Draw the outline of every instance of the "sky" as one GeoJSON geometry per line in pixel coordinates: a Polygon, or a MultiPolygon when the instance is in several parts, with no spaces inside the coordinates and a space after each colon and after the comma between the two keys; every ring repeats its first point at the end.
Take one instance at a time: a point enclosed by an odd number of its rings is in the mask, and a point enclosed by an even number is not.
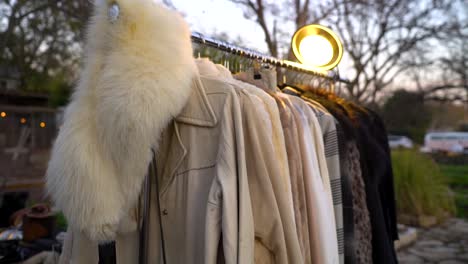
{"type": "Polygon", "coordinates": [[[199,32],[211,37],[214,31],[221,32],[225,32],[229,34],[232,39],[236,39],[238,35],[245,41],[248,46],[262,52],[267,52],[267,48],[264,39],[264,34],[260,27],[254,22],[244,18],[243,13],[241,8],[232,3],[227,0],[198,0],[194,1],[184,0],[172,0],[172,2],[176,8],[178,10],[184,14],[186,19],[191,26],[192,31],[199,32]]]}

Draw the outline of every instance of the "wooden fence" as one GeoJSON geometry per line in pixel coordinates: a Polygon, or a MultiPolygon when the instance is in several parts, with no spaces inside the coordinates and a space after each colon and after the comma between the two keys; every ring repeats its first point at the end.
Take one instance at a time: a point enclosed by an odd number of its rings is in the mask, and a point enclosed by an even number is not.
{"type": "Polygon", "coordinates": [[[37,149],[50,148],[57,134],[57,125],[56,110],[54,109],[43,107],[17,106],[7,105],[0,105],[0,148],[12,148],[17,147],[22,140],[24,141],[24,147],[31,149],[37,149]]]}

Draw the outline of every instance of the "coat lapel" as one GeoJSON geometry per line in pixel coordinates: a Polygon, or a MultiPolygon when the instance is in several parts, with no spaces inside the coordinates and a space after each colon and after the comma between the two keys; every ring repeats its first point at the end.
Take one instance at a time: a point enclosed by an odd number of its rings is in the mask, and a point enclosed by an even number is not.
{"type": "Polygon", "coordinates": [[[189,125],[207,127],[214,127],[217,123],[217,118],[208,99],[205,89],[199,75],[193,79],[193,88],[191,96],[187,104],[179,115],[176,119],[176,122],[183,123],[189,125]]]}
{"type": "Polygon", "coordinates": [[[217,118],[209,101],[201,79],[198,76],[193,79],[193,86],[192,93],[187,104],[179,115],[175,119],[165,133],[160,150],[160,154],[158,160],[160,163],[158,171],[162,174],[161,195],[163,195],[172,181],[187,155],[187,148],[186,144],[181,136],[181,129],[185,126],[191,126],[206,127],[208,128],[216,126],[217,122],[217,118]]]}

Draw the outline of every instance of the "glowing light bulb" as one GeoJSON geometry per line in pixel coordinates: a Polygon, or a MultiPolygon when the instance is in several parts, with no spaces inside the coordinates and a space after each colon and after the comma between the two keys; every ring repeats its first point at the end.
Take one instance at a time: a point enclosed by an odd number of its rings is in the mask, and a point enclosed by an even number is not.
{"type": "Polygon", "coordinates": [[[312,35],[306,37],[300,42],[299,47],[299,51],[304,60],[305,63],[315,66],[322,66],[328,64],[332,60],[333,56],[333,47],[329,41],[326,38],[319,35],[312,35]]]}
{"type": "Polygon", "coordinates": [[[1,112],[0,115],[3,119],[4,118],[8,115],[4,112],[1,112]]]}
{"type": "Polygon", "coordinates": [[[25,124],[27,122],[26,118],[21,118],[20,120],[21,124],[25,124]]]}
{"type": "Polygon", "coordinates": [[[41,122],[40,125],[41,128],[45,128],[46,127],[46,123],[45,122],[41,122]]]}

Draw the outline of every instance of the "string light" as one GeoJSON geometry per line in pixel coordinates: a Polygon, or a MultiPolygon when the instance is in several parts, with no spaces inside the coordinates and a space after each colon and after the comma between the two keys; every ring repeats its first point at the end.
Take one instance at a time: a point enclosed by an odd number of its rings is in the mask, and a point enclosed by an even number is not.
{"type": "Polygon", "coordinates": [[[20,121],[21,124],[25,124],[27,121],[27,119],[25,118],[21,118],[20,121]]]}
{"type": "Polygon", "coordinates": [[[46,123],[45,122],[41,122],[40,125],[41,128],[45,128],[46,127],[46,123]]]}
{"type": "Polygon", "coordinates": [[[4,112],[1,112],[0,115],[3,119],[4,118],[8,115],[4,112]]]}

